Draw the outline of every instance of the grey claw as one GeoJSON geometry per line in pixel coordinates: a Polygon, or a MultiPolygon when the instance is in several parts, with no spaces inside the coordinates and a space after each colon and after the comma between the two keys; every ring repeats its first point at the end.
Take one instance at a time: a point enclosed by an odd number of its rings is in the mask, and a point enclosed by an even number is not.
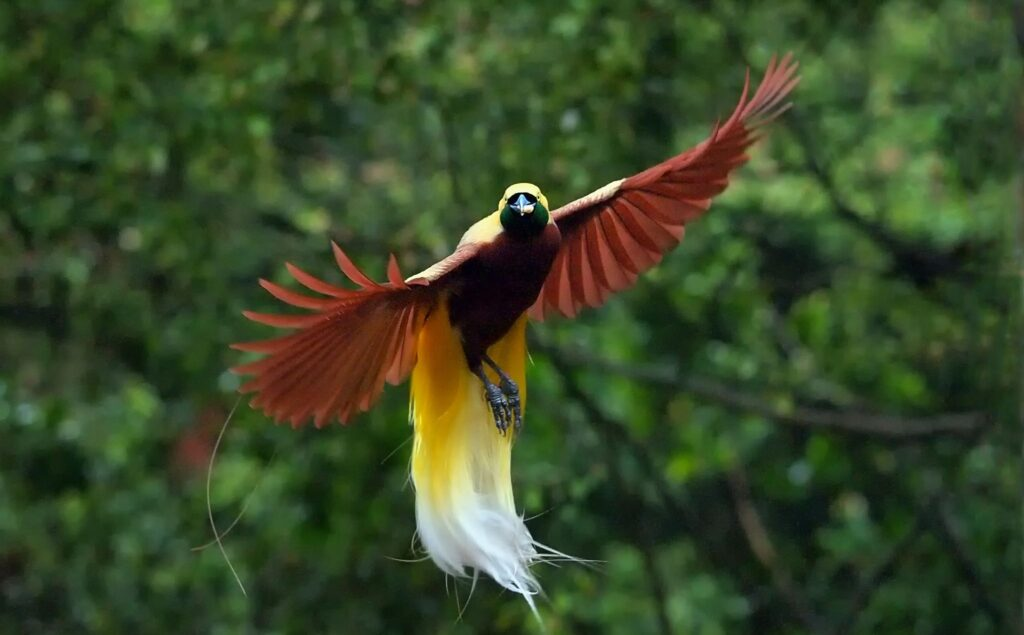
{"type": "Polygon", "coordinates": [[[518,435],[522,428],[522,416],[521,403],[518,386],[511,378],[504,377],[500,385],[500,389],[507,399],[509,407],[509,418],[513,423],[515,431],[518,435]]]}
{"type": "Polygon", "coordinates": [[[499,387],[493,385],[485,386],[486,398],[490,407],[495,424],[501,434],[505,434],[509,426],[509,403],[499,387]]]}

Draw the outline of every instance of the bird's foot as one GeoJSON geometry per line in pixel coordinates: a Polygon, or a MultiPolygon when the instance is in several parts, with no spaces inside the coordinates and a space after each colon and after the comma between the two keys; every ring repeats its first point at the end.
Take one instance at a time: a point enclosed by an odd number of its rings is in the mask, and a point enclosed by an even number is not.
{"type": "Polygon", "coordinates": [[[513,410],[509,400],[505,395],[502,389],[491,383],[485,384],[485,395],[493,416],[495,424],[499,431],[502,435],[506,434],[509,427],[513,422],[513,410]]]}
{"type": "Polygon", "coordinates": [[[510,409],[515,432],[517,436],[521,431],[523,422],[522,417],[521,402],[518,385],[512,379],[507,376],[502,376],[500,384],[500,389],[506,398],[510,409]]]}
{"type": "Polygon", "coordinates": [[[496,426],[502,435],[506,434],[510,426],[514,428],[514,432],[517,436],[522,428],[522,411],[519,387],[495,362],[485,355],[482,360],[494,370],[499,379],[499,384],[495,385],[487,376],[481,365],[477,365],[473,370],[484,386],[486,398],[492,412],[496,426]]]}

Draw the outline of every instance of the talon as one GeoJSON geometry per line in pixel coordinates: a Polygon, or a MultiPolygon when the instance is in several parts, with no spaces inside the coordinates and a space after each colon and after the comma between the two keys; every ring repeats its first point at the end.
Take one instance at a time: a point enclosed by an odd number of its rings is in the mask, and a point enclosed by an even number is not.
{"type": "Polygon", "coordinates": [[[508,401],[500,388],[494,384],[490,384],[485,387],[486,398],[490,407],[495,424],[501,434],[505,434],[509,426],[509,419],[507,411],[509,407],[508,401]]]}
{"type": "Polygon", "coordinates": [[[495,424],[501,434],[505,436],[509,427],[513,427],[516,435],[522,430],[522,411],[521,400],[518,385],[492,360],[488,356],[483,356],[482,361],[491,367],[499,377],[499,384],[495,385],[487,376],[480,364],[472,368],[472,372],[479,378],[485,389],[486,398],[491,410],[495,424]]]}
{"type": "Polygon", "coordinates": [[[506,376],[501,379],[500,388],[506,397],[511,411],[510,413],[516,435],[522,430],[522,418],[521,401],[517,384],[510,378],[506,376]]]}
{"type": "Polygon", "coordinates": [[[523,424],[521,408],[519,399],[517,394],[513,403],[514,425],[514,429],[517,436],[522,431],[523,424]]]}

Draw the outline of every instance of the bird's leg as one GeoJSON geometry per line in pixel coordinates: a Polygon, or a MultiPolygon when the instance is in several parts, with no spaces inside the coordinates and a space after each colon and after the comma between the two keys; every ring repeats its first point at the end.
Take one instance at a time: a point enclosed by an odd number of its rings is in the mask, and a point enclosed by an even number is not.
{"type": "Polygon", "coordinates": [[[492,412],[495,423],[500,433],[504,435],[513,419],[513,411],[511,406],[502,389],[489,380],[481,364],[477,364],[471,371],[482,381],[484,387],[486,399],[492,412]]]}
{"type": "Polygon", "coordinates": [[[522,417],[521,402],[518,385],[486,354],[482,356],[482,360],[490,366],[497,374],[500,380],[500,390],[506,397],[511,410],[512,417],[514,421],[515,430],[517,434],[521,431],[522,425],[522,417]]]}

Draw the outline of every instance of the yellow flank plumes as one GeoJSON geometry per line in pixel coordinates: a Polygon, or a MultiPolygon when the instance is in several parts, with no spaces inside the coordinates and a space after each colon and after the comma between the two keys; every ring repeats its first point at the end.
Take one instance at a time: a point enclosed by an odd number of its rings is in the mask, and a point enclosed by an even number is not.
{"type": "MultiPolygon", "coordinates": [[[[420,542],[441,570],[455,576],[474,576],[481,570],[505,587],[523,595],[533,608],[533,596],[541,591],[529,567],[546,548],[535,543],[515,507],[511,479],[512,429],[506,437],[499,433],[490,414],[479,379],[469,371],[457,333],[450,324],[445,302],[441,302],[427,321],[419,336],[417,362],[412,375],[411,409],[414,428],[414,445],[412,455],[412,477],[416,490],[417,525],[420,542]]],[[[492,359],[518,383],[525,408],[526,389],[525,374],[525,315],[488,352],[492,359]]]]}

